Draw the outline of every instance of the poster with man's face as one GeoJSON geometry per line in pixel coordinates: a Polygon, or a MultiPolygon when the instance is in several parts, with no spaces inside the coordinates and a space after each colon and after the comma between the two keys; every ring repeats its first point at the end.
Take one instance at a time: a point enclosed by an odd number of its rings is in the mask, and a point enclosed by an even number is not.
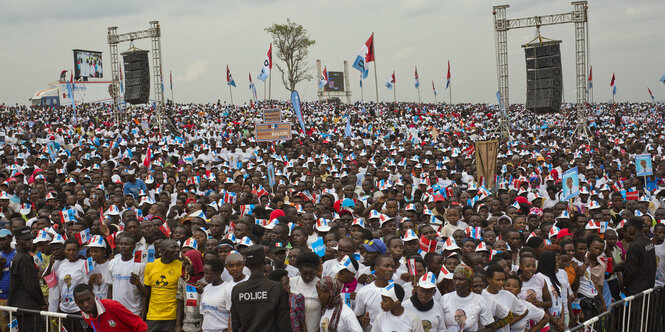
{"type": "Polygon", "coordinates": [[[650,154],[644,154],[640,155],[636,155],[635,157],[636,171],[637,176],[649,176],[653,175],[652,163],[651,156],[650,154]]]}
{"type": "Polygon", "coordinates": [[[566,201],[576,197],[579,195],[579,188],[578,167],[573,167],[575,168],[570,169],[563,173],[562,177],[563,189],[563,193],[561,199],[562,201],[566,201]]]}

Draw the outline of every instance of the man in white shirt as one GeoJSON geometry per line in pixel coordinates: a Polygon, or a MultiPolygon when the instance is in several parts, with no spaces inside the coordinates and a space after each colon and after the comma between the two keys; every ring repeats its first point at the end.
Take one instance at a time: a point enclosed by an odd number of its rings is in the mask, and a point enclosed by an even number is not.
{"type": "Polygon", "coordinates": [[[145,263],[136,263],[134,259],[135,239],[127,233],[119,233],[116,243],[121,255],[118,255],[109,262],[108,271],[110,278],[105,281],[112,286],[111,296],[109,298],[117,301],[124,305],[128,310],[137,315],[141,315],[141,312],[144,306],[144,300],[141,295],[138,288],[143,282],[145,263]]]}

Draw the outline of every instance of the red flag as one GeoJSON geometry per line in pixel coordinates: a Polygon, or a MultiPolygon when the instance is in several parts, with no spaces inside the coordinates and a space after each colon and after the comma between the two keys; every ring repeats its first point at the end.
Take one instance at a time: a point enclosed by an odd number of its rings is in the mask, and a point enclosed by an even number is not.
{"type": "Polygon", "coordinates": [[[447,80],[450,80],[451,78],[450,62],[449,60],[448,62],[448,67],[447,76],[447,80]]]}
{"type": "Polygon", "coordinates": [[[654,99],[654,97],[652,91],[651,92],[650,88],[647,87],[649,93],[652,99],[654,99]]]}
{"type": "Polygon", "coordinates": [[[367,63],[371,62],[375,60],[374,52],[373,39],[373,32],[372,34],[365,44],[368,50],[368,51],[367,55],[365,59],[365,63],[367,63]]]}
{"type": "Polygon", "coordinates": [[[172,73],[170,70],[170,88],[172,91],[172,73]]]}
{"type": "Polygon", "coordinates": [[[231,79],[230,81],[230,71],[228,65],[226,67],[226,72],[227,84],[230,83],[231,79]]]}
{"type": "Polygon", "coordinates": [[[415,69],[415,79],[418,80],[419,79],[417,70],[417,66],[415,69]]]}
{"type": "Polygon", "coordinates": [[[159,230],[168,238],[170,238],[171,232],[171,231],[167,223],[165,222],[160,226],[159,230]]]}
{"type": "Polygon", "coordinates": [[[394,84],[396,83],[395,76],[395,72],[393,71],[391,78],[392,82],[391,80],[391,83],[394,84]]]}
{"type": "Polygon", "coordinates": [[[592,81],[592,66],[590,66],[590,70],[589,74],[588,81],[592,81]]]}
{"type": "Polygon", "coordinates": [[[615,75],[613,72],[613,75],[611,79],[610,86],[613,87],[615,83],[615,75]]]}
{"type": "Polygon", "coordinates": [[[149,147],[147,151],[146,156],[143,161],[143,165],[149,168],[150,167],[151,159],[151,148],[149,147]]]}
{"type": "Polygon", "coordinates": [[[249,77],[250,85],[252,82],[252,78],[251,73],[249,73],[249,77]]]}
{"type": "Polygon", "coordinates": [[[269,68],[272,69],[272,43],[270,43],[270,47],[268,52],[267,55],[269,59],[269,68]]]}

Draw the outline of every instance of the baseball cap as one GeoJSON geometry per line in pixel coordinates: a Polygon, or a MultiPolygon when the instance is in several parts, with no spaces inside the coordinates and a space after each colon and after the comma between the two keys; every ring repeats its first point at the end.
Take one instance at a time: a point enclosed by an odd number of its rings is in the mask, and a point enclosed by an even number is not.
{"type": "Polygon", "coordinates": [[[1,229],[0,232],[0,238],[6,237],[7,236],[12,237],[12,232],[7,229],[1,229]]]}
{"type": "Polygon", "coordinates": [[[31,231],[31,228],[26,226],[21,226],[14,229],[14,233],[17,240],[29,240],[33,239],[33,235],[31,231]]]}
{"type": "Polygon", "coordinates": [[[387,249],[386,245],[379,239],[374,239],[362,244],[363,248],[369,252],[377,252],[384,255],[387,249]]]}
{"type": "Polygon", "coordinates": [[[436,276],[431,272],[429,272],[425,274],[418,280],[418,286],[422,288],[428,289],[435,288],[436,286],[436,276]]]}
{"type": "Polygon", "coordinates": [[[259,245],[252,245],[247,248],[244,252],[246,258],[246,262],[249,264],[264,263],[265,261],[265,252],[263,246],[259,245]]]}
{"type": "Polygon", "coordinates": [[[340,271],[345,269],[352,273],[357,273],[358,264],[353,257],[351,257],[347,255],[345,255],[336,265],[333,272],[337,273],[340,271]]]}
{"type": "Polygon", "coordinates": [[[565,236],[569,236],[567,235],[573,236],[573,234],[566,228],[562,229],[561,228],[557,234],[557,239],[559,240],[565,236]]]}
{"type": "Polygon", "coordinates": [[[272,253],[276,253],[281,251],[285,251],[287,250],[285,244],[280,240],[275,240],[271,242],[270,247],[270,252],[272,253]]]}

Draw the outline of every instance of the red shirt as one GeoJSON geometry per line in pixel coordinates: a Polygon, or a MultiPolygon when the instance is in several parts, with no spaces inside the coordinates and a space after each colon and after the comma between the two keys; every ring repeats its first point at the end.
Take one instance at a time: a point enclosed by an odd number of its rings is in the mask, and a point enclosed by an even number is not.
{"type": "Polygon", "coordinates": [[[108,331],[115,332],[122,331],[143,332],[147,331],[147,324],[138,316],[134,314],[127,309],[120,303],[116,301],[108,299],[96,300],[98,316],[94,318],[82,311],[82,315],[88,325],[93,328],[96,332],[103,332],[108,331]]]}

